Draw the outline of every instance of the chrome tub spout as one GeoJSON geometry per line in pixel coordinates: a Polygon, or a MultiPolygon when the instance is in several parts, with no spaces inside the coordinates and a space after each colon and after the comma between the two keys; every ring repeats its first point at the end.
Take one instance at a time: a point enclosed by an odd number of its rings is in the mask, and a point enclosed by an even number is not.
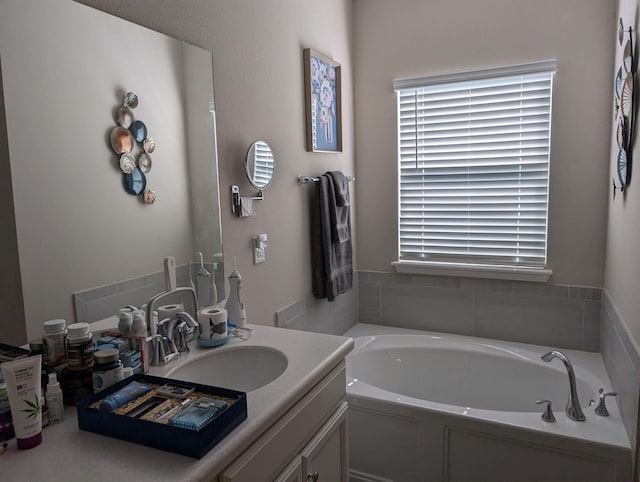
{"type": "Polygon", "coordinates": [[[580,406],[576,388],[576,383],[574,371],[571,363],[567,357],[560,351],[554,350],[548,353],[547,353],[541,357],[544,362],[549,362],[556,358],[560,359],[564,364],[568,374],[570,388],[569,397],[565,411],[569,418],[576,421],[584,421],[585,417],[580,406]]]}

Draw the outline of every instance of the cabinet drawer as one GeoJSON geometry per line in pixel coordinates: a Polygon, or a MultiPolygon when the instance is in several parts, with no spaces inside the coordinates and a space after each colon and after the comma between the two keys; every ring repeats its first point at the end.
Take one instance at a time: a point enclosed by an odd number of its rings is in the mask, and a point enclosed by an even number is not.
{"type": "Polygon", "coordinates": [[[251,482],[273,480],[298,453],[320,428],[340,402],[344,400],[346,389],[346,377],[345,362],[343,361],[266,432],[246,451],[220,475],[219,480],[223,482],[251,482]]]}

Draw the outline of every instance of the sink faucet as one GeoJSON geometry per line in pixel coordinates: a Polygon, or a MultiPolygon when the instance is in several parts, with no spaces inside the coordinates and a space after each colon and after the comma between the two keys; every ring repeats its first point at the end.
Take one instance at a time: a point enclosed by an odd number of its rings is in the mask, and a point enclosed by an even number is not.
{"type": "Polygon", "coordinates": [[[197,297],[194,289],[190,287],[176,287],[171,290],[159,294],[150,299],[146,308],[146,312],[150,334],[152,338],[154,356],[152,362],[153,365],[161,365],[166,363],[175,357],[180,352],[189,351],[187,343],[195,338],[199,326],[196,320],[197,316],[197,297]],[[165,324],[168,325],[162,329],[163,333],[158,333],[158,327],[153,320],[153,311],[165,298],[178,296],[183,295],[185,299],[185,311],[179,313],[172,319],[165,324]],[[175,341],[176,329],[180,325],[178,332],[178,346],[176,347],[175,341]]]}
{"type": "Polygon", "coordinates": [[[549,362],[556,358],[560,359],[563,363],[568,373],[570,387],[569,398],[565,410],[568,417],[573,420],[580,421],[584,421],[585,417],[580,406],[577,393],[575,375],[572,365],[568,358],[560,351],[554,350],[548,353],[547,353],[541,357],[544,362],[549,362]]]}

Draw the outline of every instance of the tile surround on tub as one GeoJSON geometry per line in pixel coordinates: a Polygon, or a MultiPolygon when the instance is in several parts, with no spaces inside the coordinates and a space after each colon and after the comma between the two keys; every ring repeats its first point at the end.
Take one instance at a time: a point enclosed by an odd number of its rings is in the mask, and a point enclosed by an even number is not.
{"type": "Polygon", "coordinates": [[[359,322],[493,338],[528,343],[550,345],[555,347],[599,351],[600,342],[601,288],[541,284],[526,282],[448,277],[360,271],[357,276],[359,287],[358,308],[359,322]]]}
{"type": "Polygon", "coordinates": [[[602,320],[600,329],[601,349],[601,354],[612,384],[612,390],[618,392],[617,400],[626,429],[633,446],[636,448],[640,385],[640,353],[632,340],[608,294],[604,291],[603,296],[602,320]]]}
{"type": "Polygon", "coordinates": [[[319,300],[310,295],[303,299],[277,311],[275,315],[276,326],[286,328],[328,334],[341,335],[357,323],[357,293],[358,287],[354,286],[352,290],[336,297],[335,301],[329,302],[325,299],[319,300]]]}

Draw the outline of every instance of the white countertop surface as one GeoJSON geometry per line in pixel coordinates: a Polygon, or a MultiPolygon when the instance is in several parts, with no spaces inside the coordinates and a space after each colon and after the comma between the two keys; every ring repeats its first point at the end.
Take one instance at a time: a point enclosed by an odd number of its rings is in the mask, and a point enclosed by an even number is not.
{"type": "Polygon", "coordinates": [[[43,428],[43,444],[28,450],[17,450],[15,439],[10,441],[5,453],[0,456],[0,479],[4,481],[87,481],[115,480],[150,481],[184,481],[211,480],[227,466],[247,447],[289,409],[352,350],[354,341],[350,338],[256,325],[248,325],[253,331],[253,336],[246,342],[234,337],[222,348],[204,349],[192,343],[190,352],[179,361],[172,362],[164,367],[154,367],[149,374],[163,376],[179,364],[195,357],[203,356],[212,351],[239,344],[268,346],[286,353],[288,365],[284,373],[274,381],[247,394],[248,418],[200,460],[89,432],[79,430],[75,407],[66,407],[64,422],[43,428]]]}

